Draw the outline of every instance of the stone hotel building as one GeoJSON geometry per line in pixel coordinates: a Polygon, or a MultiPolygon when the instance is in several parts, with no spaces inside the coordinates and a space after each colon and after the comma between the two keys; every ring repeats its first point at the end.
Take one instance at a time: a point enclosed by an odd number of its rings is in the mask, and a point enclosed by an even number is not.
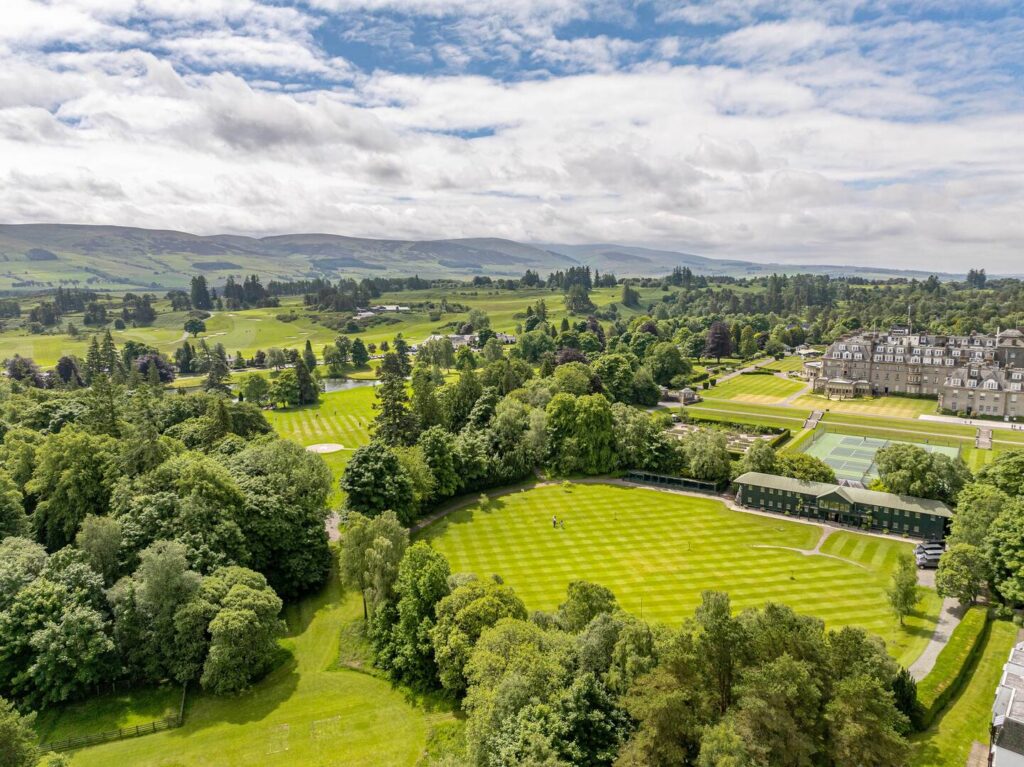
{"type": "Polygon", "coordinates": [[[837,340],[819,360],[805,363],[805,372],[816,393],[842,397],[901,394],[937,397],[940,408],[964,414],[1016,418],[1024,415],[1024,333],[1013,328],[993,335],[974,334],[966,336],[915,333],[903,326],[884,332],[871,331],[847,335],[837,340]]]}

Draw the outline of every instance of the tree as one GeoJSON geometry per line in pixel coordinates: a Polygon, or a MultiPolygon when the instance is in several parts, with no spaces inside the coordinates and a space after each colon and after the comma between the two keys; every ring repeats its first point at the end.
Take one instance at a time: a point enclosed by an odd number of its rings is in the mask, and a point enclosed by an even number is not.
{"type": "Polygon", "coordinates": [[[405,380],[401,372],[399,360],[396,354],[390,351],[384,357],[380,370],[381,383],[376,388],[377,401],[374,406],[377,411],[373,432],[375,438],[390,446],[407,445],[415,440],[418,430],[414,415],[410,411],[408,405],[409,400],[405,380]]]}
{"type": "Polygon", "coordinates": [[[386,511],[373,518],[357,513],[349,514],[341,541],[340,556],[340,568],[345,584],[359,588],[363,603],[364,619],[370,621],[373,617],[369,609],[368,591],[375,589],[374,596],[378,602],[390,598],[399,563],[408,545],[408,531],[400,522],[394,512],[386,511]],[[387,577],[384,573],[394,573],[393,577],[387,577]]]}
{"type": "Polygon", "coordinates": [[[917,573],[913,556],[908,553],[901,553],[898,559],[897,568],[893,575],[891,585],[887,592],[891,608],[903,625],[905,617],[913,612],[920,598],[917,586],[917,573]]]}
{"type": "Polygon", "coordinates": [[[33,519],[37,534],[49,549],[54,551],[73,542],[82,521],[90,514],[103,515],[107,513],[113,479],[112,464],[117,451],[117,441],[106,435],[92,435],[70,426],[46,439],[38,449],[36,466],[26,490],[38,499],[33,519]]]}
{"type": "Polygon", "coordinates": [[[731,463],[725,435],[720,432],[704,429],[698,429],[687,435],[683,442],[688,475],[696,479],[718,483],[729,479],[731,471],[731,463]]]}
{"type": "Polygon", "coordinates": [[[702,602],[695,612],[695,621],[699,629],[695,638],[695,648],[699,656],[704,660],[703,671],[708,679],[708,686],[713,694],[713,700],[720,714],[724,714],[732,703],[734,679],[740,662],[741,647],[744,637],[742,624],[732,616],[729,595],[722,592],[706,591],[702,593],[702,602]]]}
{"type": "Polygon", "coordinates": [[[312,348],[311,341],[307,338],[302,355],[302,360],[308,371],[313,371],[317,366],[317,359],[315,353],[312,348]]]}
{"type": "Polygon", "coordinates": [[[23,495],[15,482],[5,472],[0,472],[0,541],[10,536],[25,536],[29,533],[31,526],[23,504],[23,495]]]}
{"type": "Polygon", "coordinates": [[[365,366],[369,363],[370,356],[363,342],[360,338],[356,338],[352,343],[351,352],[352,361],[355,367],[360,368],[365,366]]]}
{"type": "Polygon", "coordinates": [[[929,452],[919,446],[908,443],[892,443],[878,450],[875,456],[879,474],[879,478],[889,492],[954,503],[961,489],[971,478],[970,472],[960,458],[952,459],[943,454],[929,452]]]}
{"type": "Polygon", "coordinates": [[[244,400],[258,406],[266,404],[272,387],[266,378],[258,373],[250,373],[242,379],[240,386],[240,391],[244,400]]]}
{"type": "Polygon", "coordinates": [[[993,461],[982,468],[979,472],[977,477],[978,481],[994,486],[1010,497],[1024,496],[1024,450],[1014,450],[997,453],[993,461]]]}
{"type": "Polygon", "coordinates": [[[740,461],[740,473],[751,472],[774,474],[778,473],[778,463],[775,451],[767,440],[757,439],[747,450],[740,461]]]}
{"type": "Polygon", "coordinates": [[[702,735],[697,767],[755,767],[755,763],[749,752],[748,747],[742,735],[738,732],[733,719],[724,719],[717,724],[706,729],[702,735]]]}
{"type": "Polygon", "coordinates": [[[728,325],[721,321],[717,321],[712,323],[708,331],[703,351],[704,356],[714,356],[719,363],[721,358],[731,356],[733,347],[731,334],[728,325]]]}
{"type": "Polygon", "coordinates": [[[186,320],[183,327],[184,331],[196,338],[201,333],[205,332],[207,328],[204,321],[196,317],[191,317],[186,320]]]}
{"type": "Polygon", "coordinates": [[[596,615],[613,612],[617,605],[614,594],[608,589],[600,585],[581,580],[569,582],[566,601],[559,605],[556,617],[558,624],[565,630],[572,633],[580,632],[596,615]]]}
{"type": "Polygon", "coordinates": [[[813,764],[812,758],[819,746],[817,721],[822,692],[810,663],[798,660],[786,653],[762,665],[747,669],[739,689],[736,716],[737,728],[747,742],[756,763],[781,767],[796,767],[813,764]]]}
{"type": "Polygon", "coordinates": [[[651,372],[656,383],[665,386],[669,386],[674,378],[692,372],[692,365],[683,356],[678,346],[670,341],[655,344],[648,349],[645,359],[645,364],[651,372]]]}
{"type": "Polygon", "coordinates": [[[739,351],[740,356],[747,358],[752,357],[758,353],[759,349],[756,341],[754,328],[750,325],[745,325],[741,332],[739,351]]]}
{"type": "Polygon", "coordinates": [[[312,404],[319,401],[320,392],[319,385],[313,378],[311,374],[311,370],[301,358],[295,361],[294,370],[298,393],[298,404],[303,405],[312,404]]]}
{"type": "Polygon", "coordinates": [[[973,604],[980,593],[988,573],[988,565],[983,552],[979,547],[968,543],[954,543],[942,554],[936,576],[936,587],[940,596],[956,598],[963,606],[973,604]]]}
{"type": "Polygon", "coordinates": [[[287,356],[283,350],[279,348],[273,347],[267,351],[267,363],[276,370],[279,370],[287,364],[287,356]]]}
{"type": "Polygon", "coordinates": [[[262,576],[244,568],[233,567],[217,569],[203,584],[204,597],[208,598],[213,593],[223,594],[220,600],[220,608],[209,624],[210,643],[201,678],[202,687],[218,694],[241,691],[271,668],[278,649],[277,640],[284,632],[284,624],[278,618],[282,605],[281,600],[266,583],[262,576]],[[206,581],[215,580],[212,586],[206,581]]]}
{"type": "Polygon", "coordinates": [[[437,678],[437,668],[434,660],[432,634],[435,624],[437,603],[449,594],[448,579],[451,569],[444,556],[422,540],[406,550],[398,569],[398,576],[395,586],[397,620],[392,626],[379,657],[398,679],[415,687],[426,688],[437,678]]]}
{"type": "Polygon", "coordinates": [[[1019,498],[1013,498],[1001,511],[991,525],[985,541],[985,556],[991,568],[992,582],[996,591],[1002,599],[1011,604],[1024,603],[1024,569],[1020,564],[1024,559],[1024,502],[1019,498]]]}
{"type": "Polygon", "coordinates": [[[83,520],[75,541],[76,547],[84,553],[90,565],[104,580],[105,585],[109,587],[117,578],[119,567],[119,558],[122,539],[121,526],[118,521],[109,517],[89,515],[83,520]]]}
{"type": "Polygon", "coordinates": [[[295,369],[286,369],[274,380],[270,387],[270,392],[269,397],[275,403],[283,403],[288,406],[296,406],[300,404],[300,389],[297,375],[295,369]]]}
{"type": "Polygon", "coordinates": [[[493,580],[481,581],[475,579],[456,588],[438,602],[436,610],[436,622],[432,634],[434,653],[438,669],[438,678],[445,689],[456,694],[463,694],[467,684],[464,671],[474,647],[482,632],[505,617],[526,620],[527,614],[525,606],[512,589],[493,580]]]}
{"type": "Polygon", "coordinates": [[[784,453],[776,456],[776,472],[783,476],[791,477],[803,481],[812,481],[830,483],[836,483],[836,475],[834,469],[822,460],[814,456],[803,453],[784,453]]]}
{"type": "Polygon", "coordinates": [[[230,388],[227,382],[230,376],[230,370],[222,347],[219,343],[216,347],[221,353],[213,353],[210,358],[210,362],[206,378],[203,384],[203,390],[209,392],[215,392],[230,393],[230,388]]]}
{"type": "Polygon", "coordinates": [[[907,727],[907,721],[894,705],[892,692],[884,688],[878,680],[866,675],[858,674],[839,681],[826,707],[824,716],[828,729],[829,752],[832,763],[838,765],[860,765],[864,767],[899,767],[906,764],[911,749],[901,734],[907,727]]]}
{"type": "Polygon", "coordinates": [[[656,405],[660,399],[661,395],[661,391],[655,382],[651,373],[645,366],[641,366],[634,372],[633,383],[633,397],[632,402],[639,405],[652,406],[656,405]]]}
{"type": "Polygon", "coordinates": [[[43,705],[59,703],[96,686],[115,672],[116,647],[110,636],[110,625],[99,611],[87,604],[65,605],[58,619],[48,621],[31,635],[30,643],[36,657],[26,672],[38,690],[37,701],[43,705]]]}
{"type": "Polygon", "coordinates": [[[79,368],[79,361],[75,357],[68,355],[63,355],[58,361],[55,367],[55,372],[61,383],[70,388],[78,388],[84,385],[84,380],[79,368]]]}
{"type": "Polygon", "coordinates": [[[347,494],[346,503],[348,508],[371,517],[376,516],[387,510],[393,511],[403,523],[408,524],[412,519],[414,504],[412,483],[394,452],[381,442],[374,440],[356,450],[346,467],[340,482],[342,490],[347,494]]]}
{"type": "Polygon", "coordinates": [[[39,757],[36,734],[34,728],[35,713],[22,716],[7,699],[0,697],[0,764],[4,767],[36,767],[39,757]]]}
{"type": "Polygon", "coordinates": [[[190,298],[192,307],[197,310],[209,310],[213,308],[211,297],[207,284],[206,278],[202,275],[198,275],[191,278],[190,293],[190,298]]]}
{"type": "Polygon", "coordinates": [[[460,485],[460,477],[457,471],[454,450],[454,441],[451,435],[440,426],[433,426],[422,433],[417,443],[421,450],[423,458],[429,468],[434,480],[434,490],[437,496],[441,498],[448,497],[455,494],[460,485]]]}

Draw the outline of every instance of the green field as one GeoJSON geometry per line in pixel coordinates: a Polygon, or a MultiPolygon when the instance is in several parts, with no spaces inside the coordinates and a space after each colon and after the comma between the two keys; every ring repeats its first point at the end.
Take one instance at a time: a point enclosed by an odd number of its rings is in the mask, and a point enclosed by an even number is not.
{"type": "MultiPolygon", "coordinates": [[[[316,312],[305,309],[301,297],[281,298],[281,307],[215,312],[206,322],[207,330],[198,337],[212,343],[222,343],[231,355],[239,351],[248,356],[260,349],[302,347],[308,339],[318,355],[324,345],[332,342],[340,333],[315,321],[316,312]],[[296,318],[286,322],[277,316],[291,317],[294,312],[296,318]]],[[[527,306],[543,299],[547,305],[549,321],[557,324],[568,315],[560,293],[542,289],[512,291],[484,290],[432,290],[385,294],[375,301],[384,304],[405,304],[446,301],[486,310],[496,331],[514,332],[524,318],[527,306]]],[[[41,366],[52,366],[63,353],[84,357],[90,338],[97,330],[83,325],[81,313],[63,316],[58,333],[32,334],[16,326],[0,333],[0,360],[16,353],[34,358],[41,366]],[[79,332],[75,338],[63,332],[68,322],[78,326],[79,332]]],[[[430,321],[428,309],[418,309],[410,312],[381,314],[384,320],[350,336],[362,338],[366,343],[390,342],[400,333],[411,343],[421,342],[431,334],[455,332],[454,326],[467,319],[469,311],[445,313],[439,321],[430,321]]],[[[168,300],[158,300],[155,305],[159,315],[151,326],[118,330],[108,326],[117,345],[133,340],[151,345],[169,355],[187,339],[183,327],[187,312],[171,312],[168,300]]],[[[606,307],[621,300],[621,291],[613,287],[592,290],[591,298],[598,307],[606,307]]],[[[661,291],[651,288],[640,288],[642,306],[661,298],[661,291]]],[[[619,316],[627,320],[641,312],[618,304],[619,316]]]]}
{"type": "Polygon", "coordinates": [[[914,418],[921,414],[935,414],[937,406],[936,400],[894,396],[869,397],[849,399],[830,399],[822,395],[808,394],[795,399],[794,405],[814,410],[822,410],[841,413],[914,418]]]}
{"type": "Polygon", "coordinates": [[[375,401],[375,387],[366,386],[347,390],[322,394],[320,402],[314,405],[264,412],[268,420],[279,435],[304,446],[325,443],[334,443],[343,445],[345,449],[321,455],[331,470],[333,477],[333,492],[328,504],[336,508],[342,500],[338,482],[350,457],[355,449],[370,441],[370,425],[376,414],[372,407],[375,401]]]}
{"type": "Polygon", "coordinates": [[[826,556],[807,556],[791,549],[813,549],[822,530],[817,526],[729,510],[719,500],[602,484],[574,484],[567,490],[560,486],[519,491],[494,500],[484,509],[477,504],[455,512],[421,534],[449,558],[454,572],[473,572],[481,576],[499,573],[523,598],[529,609],[552,610],[563,600],[567,584],[574,579],[588,579],[612,588],[623,608],[647,619],[677,626],[693,612],[704,589],[728,590],[736,609],[781,601],[802,613],[819,616],[831,626],[857,624],[885,638],[892,655],[907,665],[916,659],[932,634],[940,601],[932,589],[922,589],[923,599],[918,611],[902,629],[889,610],[885,594],[898,550],[911,550],[907,542],[841,533],[836,546],[852,541],[850,562],[826,556]],[[552,529],[552,514],[565,521],[565,529],[552,529]]]}
{"type": "Polygon", "coordinates": [[[772,360],[766,363],[757,365],[762,369],[783,372],[794,372],[803,370],[804,363],[804,359],[797,355],[792,355],[779,360],[772,360]]]}
{"type": "Polygon", "coordinates": [[[1003,621],[995,621],[991,627],[991,631],[970,678],[929,730],[913,739],[914,749],[911,764],[915,767],[944,767],[964,765],[975,741],[988,745],[989,728],[995,691],[1011,649],[1017,640],[1018,630],[1013,624],[1003,621]]]}
{"type": "Polygon", "coordinates": [[[745,375],[741,374],[704,392],[706,399],[723,399],[755,404],[770,404],[781,403],[788,397],[801,391],[805,384],[771,375],[745,375]]]}
{"type": "MultiPolygon", "coordinates": [[[[135,767],[294,767],[298,765],[414,765],[424,751],[431,726],[453,720],[444,706],[430,706],[378,677],[342,666],[338,658],[355,659],[366,655],[355,626],[361,621],[361,602],[355,594],[344,597],[335,581],[321,594],[285,611],[291,635],[282,643],[291,653],[291,659],[248,692],[237,696],[218,697],[192,693],[187,706],[186,724],[181,728],[73,752],[72,764],[78,767],[121,765],[135,767]]],[[[89,722],[79,722],[87,731],[89,722]]]]}
{"type": "Polygon", "coordinates": [[[181,700],[182,692],[181,687],[163,686],[152,688],[145,688],[98,696],[59,708],[44,710],[36,720],[36,731],[41,742],[49,742],[82,735],[132,727],[177,715],[181,700]]]}

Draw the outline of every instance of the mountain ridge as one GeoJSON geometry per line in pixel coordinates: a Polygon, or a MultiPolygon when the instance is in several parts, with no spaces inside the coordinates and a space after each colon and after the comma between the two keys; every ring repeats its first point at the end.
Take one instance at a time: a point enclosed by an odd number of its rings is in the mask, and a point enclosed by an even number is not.
{"type": "Polygon", "coordinates": [[[449,238],[414,240],[354,237],[322,232],[294,233],[256,237],[229,234],[199,235],[177,230],[103,225],[38,223],[32,224],[0,224],[0,289],[17,290],[54,288],[60,285],[89,286],[99,290],[184,288],[193,274],[202,273],[216,285],[232,275],[258,274],[265,280],[418,275],[422,278],[517,277],[529,268],[544,274],[582,264],[621,276],[661,276],[682,265],[707,276],[758,276],[773,273],[815,273],[835,276],[894,277],[926,277],[932,272],[868,267],[803,264],[769,264],[733,259],[719,259],[683,252],[609,243],[569,244],[520,242],[500,237],[449,238]]]}

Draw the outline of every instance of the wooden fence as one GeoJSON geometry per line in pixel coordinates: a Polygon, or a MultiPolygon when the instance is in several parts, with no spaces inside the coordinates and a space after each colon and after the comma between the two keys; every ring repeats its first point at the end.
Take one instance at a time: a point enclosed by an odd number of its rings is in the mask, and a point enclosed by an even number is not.
{"type": "Polygon", "coordinates": [[[44,752],[49,751],[62,752],[150,734],[183,726],[187,688],[187,684],[183,688],[178,714],[157,720],[134,726],[81,736],[62,739],[42,744],[40,749],[44,752]]]}

